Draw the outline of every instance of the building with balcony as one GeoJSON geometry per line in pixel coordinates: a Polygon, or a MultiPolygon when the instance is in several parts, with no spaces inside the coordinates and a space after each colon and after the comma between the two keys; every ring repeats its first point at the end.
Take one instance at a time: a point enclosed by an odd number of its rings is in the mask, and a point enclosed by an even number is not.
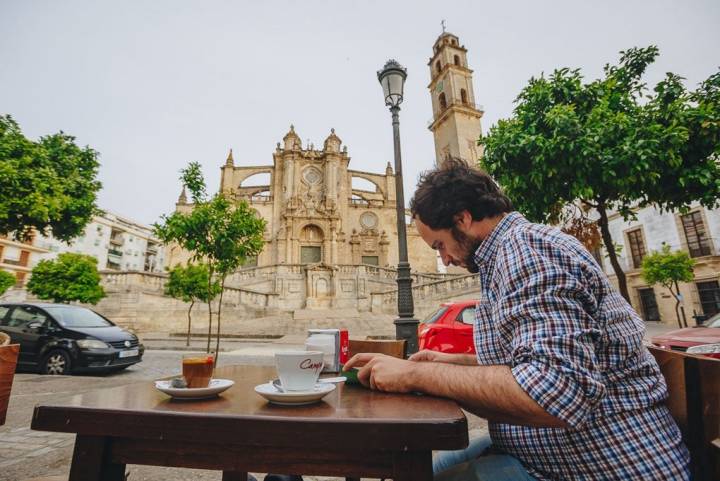
{"type": "Polygon", "coordinates": [[[16,279],[16,287],[23,287],[27,281],[32,268],[39,262],[40,256],[48,252],[48,251],[33,244],[34,242],[34,236],[26,241],[17,241],[8,236],[0,235],[0,269],[7,271],[14,275],[16,279]]]}
{"type": "MultiPolygon", "coordinates": [[[[636,220],[624,221],[618,213],[609,216],[609,226],[613,240],[619,247],[619,261],[626,274],[629,292],[633,306],[646,321],[676,324],[675,301],[669,290],[659,285],[649,286],[641,276],[641,261],[649,252],[662,250],[663,243],[669,245],[673,251],[678,250],[686,251],[695,261],[693,282],[680,284],[680,290],[689,325],[695,325],[693,315],[707,317],[720,312],[720,209],[707,209],[695,204],[687,213],[671,212],[660,212],[657,208],[649,207],[638,210],[636,220]]],[[[615,280],[612,267],[604,252],[595,255],[611,279],[615,280]]]]}
{"type": "Polygon", "coordinates": [[[95,216],[92,221],[86,226],[82,235],[74,239],[68,244],[54,238],[38,235],[35,240],[35,245],[47,252],[42,258],[55,258],[59,253],[70,252],[90,255],[98,259],[98,270],[105,270],[159,272],[164,272],[164,248],[158,239],[153,236],[152,228],[129,219],[107,211],[103,214],[95,216]]]}

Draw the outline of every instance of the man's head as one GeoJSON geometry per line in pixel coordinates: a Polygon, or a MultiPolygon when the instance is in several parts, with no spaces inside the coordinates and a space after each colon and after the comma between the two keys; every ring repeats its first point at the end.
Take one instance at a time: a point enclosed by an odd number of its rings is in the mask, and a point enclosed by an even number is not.
{"type": "Polygon", "coordinates": [[[470,167],[460,159],[448,158],[439,168],[422,174],[416,191],[410,204],[412,216],[415,218],[418,231],[427,244],[439,251],[445,265],[451,264],[467,268],[471,272],[478,272],[472,257],[482,240],[489,234],[505,213],[512,211],[512,204],[489,175],[479,170],[470,167]]]}

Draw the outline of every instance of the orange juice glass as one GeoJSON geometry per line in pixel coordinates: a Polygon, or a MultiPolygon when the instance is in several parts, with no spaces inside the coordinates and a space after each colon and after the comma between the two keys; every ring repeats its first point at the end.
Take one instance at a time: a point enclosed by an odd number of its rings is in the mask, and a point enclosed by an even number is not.
{"type": "Polygon", "coordinates": [[[208,387],[213,371],[215,358],[213,354],[184,354],[182,361],[182,371],[188,388],[203,388],[208,387]]]}

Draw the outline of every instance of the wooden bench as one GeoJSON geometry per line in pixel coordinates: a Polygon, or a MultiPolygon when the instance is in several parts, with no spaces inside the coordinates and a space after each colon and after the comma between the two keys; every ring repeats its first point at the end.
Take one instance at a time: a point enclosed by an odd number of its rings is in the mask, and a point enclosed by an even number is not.
{"type": "Polygon", "coordinates": [[[684,440],[691,454],[691,467],[694,479],[698,481],[713,481],[720,480],[720,360],[698,355],[693,355],[649,346],[648,348],[657,361],[668,385],[669,396],[667,404],[682,432],[684,440]]]}

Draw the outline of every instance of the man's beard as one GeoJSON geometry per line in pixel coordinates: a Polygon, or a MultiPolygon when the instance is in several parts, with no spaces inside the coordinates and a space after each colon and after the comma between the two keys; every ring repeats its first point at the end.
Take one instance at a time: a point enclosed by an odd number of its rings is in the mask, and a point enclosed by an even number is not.
{"type": "Polygon", "coordinates": [[[481,244],[481,240],[472,238],[461,231],[455,226],[452,226],[451,231],[452,236],[458,243],[463,253],[463,262],[466,269],[471,273],[476,273],[480,270],[475,261],[474,255],[481,244]]]}

